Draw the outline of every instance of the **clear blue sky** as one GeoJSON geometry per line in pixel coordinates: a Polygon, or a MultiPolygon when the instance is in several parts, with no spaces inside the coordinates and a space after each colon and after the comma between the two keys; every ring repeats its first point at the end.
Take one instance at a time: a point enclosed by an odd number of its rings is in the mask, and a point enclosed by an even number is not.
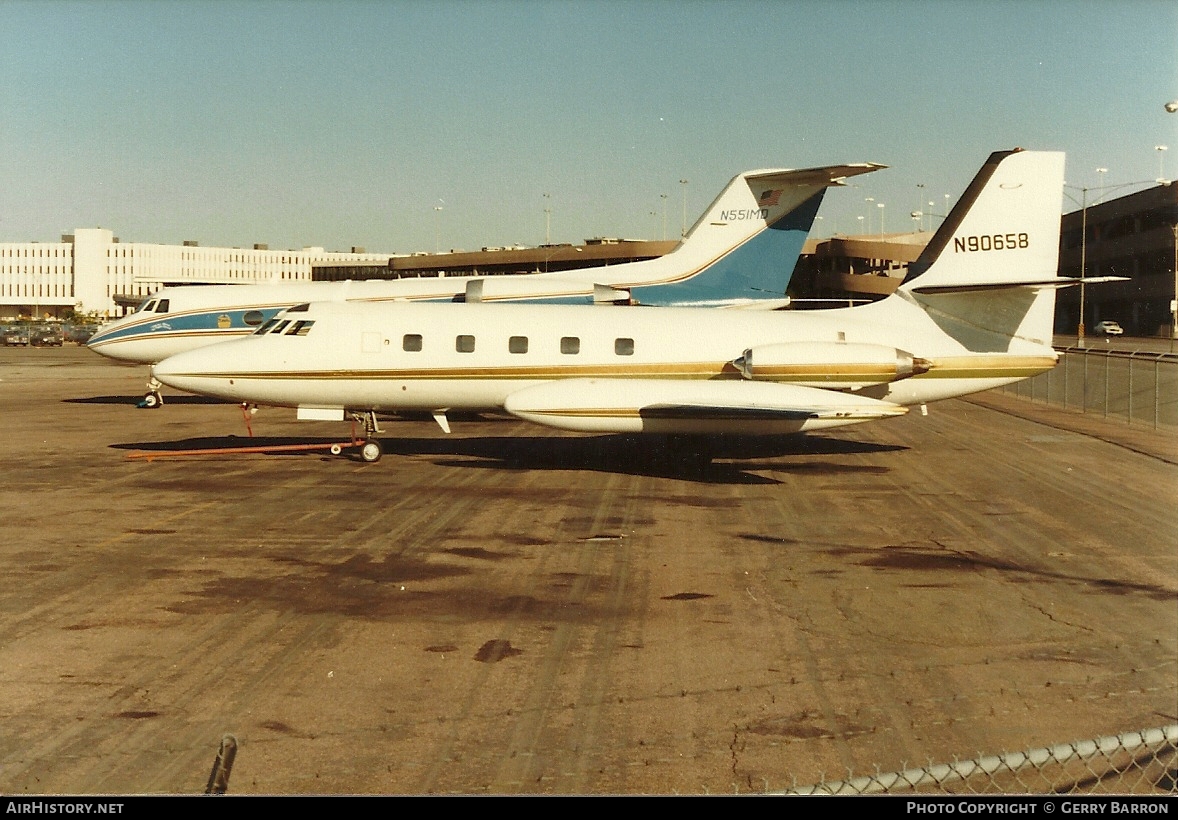
{"type": "Polygon", "coordinates": [[[53,241],[76,227],[110,227],[125,241],[295,248],[311,245],[399,252],[545,241],[545,207],[551,207],[551,241],[576,242],[598,235],[654,239],[679,235],[685,191],[689,224],[735,172],[873,160],[890,167],[828,194],[815,233],[854,232],[877,200],[889,231],[911,227],[910,211],[956,198],[990,151],[1018,146],[1068,152],[1067,182],[1088,187],[1151,180],[1158,176],[1160,143],[1166,177],[1178,177],[1178,117],[1162,107],[1178,97],[1178,4],[1169,0],[746,1],[544,0],[113,2],[0,2],[0,241],[53,241]]]}

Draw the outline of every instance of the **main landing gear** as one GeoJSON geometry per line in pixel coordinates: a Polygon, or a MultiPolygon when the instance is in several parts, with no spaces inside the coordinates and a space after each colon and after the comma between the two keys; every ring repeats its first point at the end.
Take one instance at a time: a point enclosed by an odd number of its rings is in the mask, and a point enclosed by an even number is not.
{"type": "Polygon", "coordinates": [[[362,413],[352,413],[352,419],[363,422],[365,433],[365,440],[358,450],[361,460],[367,463],[374,463],[380,460],[382,453],[382,448],[376,436],[383,432],[378,426],[375,411],[370,410],[362,413]]]}

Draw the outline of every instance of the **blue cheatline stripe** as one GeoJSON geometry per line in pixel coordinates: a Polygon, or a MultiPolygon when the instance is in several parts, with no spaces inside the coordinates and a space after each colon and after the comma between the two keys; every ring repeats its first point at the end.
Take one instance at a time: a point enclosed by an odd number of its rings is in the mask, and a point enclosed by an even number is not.
{"type": "Polygon", "coordinates": [[[643,304],[664,306],[689,303],[711,303],[747,299],[779,299],[783,296],[825,193],[825,187],[781,219],[709,266],[692,278],[669,284],[631,287],[632,295],[643,304]]]}
{"type": "Polygon", "coordinates": [[[264,308],[249,307],[249,308],[166,314],[147,314],[141,320],[91,337],[89,347],[99,347],[109,342],[168,335],[173,336],[194,333],[206,334],[217,331],[234,331],[236,335],[253,330],[290,305],[283,305],[264,308]],[[262,315],[261,323],[247,324],[244,320],[245,314],[255,312],[262,315]]]}

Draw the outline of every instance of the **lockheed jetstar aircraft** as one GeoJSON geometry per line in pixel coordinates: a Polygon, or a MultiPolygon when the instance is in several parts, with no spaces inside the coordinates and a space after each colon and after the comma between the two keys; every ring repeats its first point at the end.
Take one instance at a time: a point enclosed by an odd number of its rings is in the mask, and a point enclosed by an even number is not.
{"type": "MultiPolygon", "coordinates": [[[[827,187],[843,185],[846,178],[885,168],[872,162],[794,170],[783,169],[750,171],[735,176],[672,252],[661,258],[611,266],[538,274],[276,284],[167,287],[147,298],[133,314],[104,326],[88,341],[88,348],[112,359],[150,365],[181,351],[248,335],[284,308],[311,301],[377,302],[395,300],[488,302],[499,301],[543,301],[553,303],[616,303],[771,308],[783,306],[786,287],[827,187]]],[[[162,402],[154,380],[140,406],[157,407],[162,402]]]]}
{"type": "Polygon", "coordinates": [[[447,411],[502,411],[535,423],[568,430],[603,433],[716,434],[762,435],[804,432],[902,415],[908,407],[1005,385],[1051,369],[1058,359],[1051,345],[1055,289],[1080,281],[1057,276],[1064,154],[1015,150],[992,154],[895,293],[879,302],[853,307],[804,311],[735,311],[682,308],[611,310],[583,306],[318,303],[293,306],[246,338],[180,354],[155,365],[154,376],[175,389],[250,404],[295,407],[301,418],[344,420],[347,414],[364,419],[368,437],[359,454],[368,462],[380,458],[376,412],[428,411],[448,433],[447,411]]]}

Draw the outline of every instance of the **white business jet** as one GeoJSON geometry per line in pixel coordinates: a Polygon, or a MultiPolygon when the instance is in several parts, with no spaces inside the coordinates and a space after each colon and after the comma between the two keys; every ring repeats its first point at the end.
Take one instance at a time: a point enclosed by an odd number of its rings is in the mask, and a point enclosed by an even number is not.
{"type": "MultiPolygon", "coordinates": [[[[280,311],[293,305],[313,301],[377,302],[399,300],[487,302],[520,301],[773,308],[783,306],[785,291],[827,187],[843,185],[846,178],[886,167],[871,162],[792,170],[782,169],[750,171],[735,176],[671,253],[657,259],[550,273],[385,280],[244,285],[182,286],[164,288],[143,301],[135,313],[106,325],[89,340],[88,348],[107,357],[128,363],[153,364],[177,353],[216,342],[247,336],[280,311]]],[[[162,399],[153,380],[140,407],[158,407],[162,399]]]]}
{"type": "Polygon", "coordinates": [[[293,306],[247,338],[176,355],[155,366],[154,377],[176,389],[250,404],[295,407],[301,418],[330,419],[363,418],[368,435],[360,456],[370,462],[380,458],[376,412],[427,411],[448,431],[448,411],[501,411],[542,425],[584,432],[754,435],[804,432],[902,415],[908,407],[997,387],[1052,369],[1058,358],[1051,345],[1055,289],[1080,281],[1057,276],[1064,154],[1015,150],[991,155],[897,291],[882,301],[857,307],[804,311],[736,311],[681,308],[611,310],[582,306],[318,303],[293,306]]]}

